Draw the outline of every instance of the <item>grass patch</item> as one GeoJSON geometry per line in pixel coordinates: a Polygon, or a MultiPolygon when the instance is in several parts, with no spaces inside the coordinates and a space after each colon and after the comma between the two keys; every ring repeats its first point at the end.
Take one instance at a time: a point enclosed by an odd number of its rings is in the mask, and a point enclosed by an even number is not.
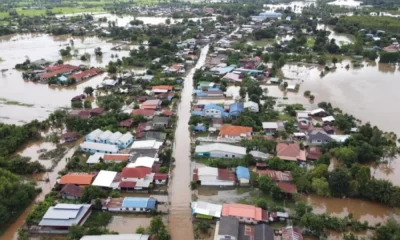
{"type": "Polygon", "coordinates": [[[207,132],[199,132],[194,135],[197,137],[208,137],[209,135],[209,133],[207,132]]]}
{"type": "Polygon", "coordinates": [[[280,114],[278,118],[280,121],[288,121],[293,119],[295,118],[287,114],[280,114]]]}
{"type": "Polygon", "coordinates": [[[264,46],[269,45],[275,43],[275,39],[264,39],[260,40],[254,40],[250,42],[255,46],[259,46],[264,47],[264,46]]]}
{"type": "Polygon", "coordinates": [[[24,106],[25,107],[32,107],[35,105],[31,104],[23,103],[17,101],[9,100],[8,100],[4,98],[0,98],[0,103],[2,103],[8,105],[24,106]]]}
{"type": "Polygon", "coordinates": [[[308,38],[307,41],[307,43],[306,43],[309,48],[310,46],[310,48],[314,46],[315,44],[315,39],[313,38],[308,38]]]}
{"type": "Polygon", "coordinates": [[[97,227],[105,227],[110,223],[112,218],[112,214],[109,212],[104,212],[96,210],[93,210],[91,214],[83,226],[86,227],[90,228],[97,227]]]}

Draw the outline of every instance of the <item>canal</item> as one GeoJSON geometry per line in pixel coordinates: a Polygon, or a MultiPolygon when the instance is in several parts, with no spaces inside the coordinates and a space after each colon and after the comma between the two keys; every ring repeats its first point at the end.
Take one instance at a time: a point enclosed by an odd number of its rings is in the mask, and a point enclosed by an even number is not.
{"type": "Polygon", "coordinates": [[[178,120],[175,135],[175,145],[173,153],[175,160],[175,165],[173,169],[171,182],[169,191],[171,206],[170,204],[169,227],[172,239],[177,240],[183,239],[188,240],[194,239],[193,230],[191,219],[191,211],[190,207],[191,199],[191,188],[190,190],[191,174],[190,170],[191,168],[190,150],[191,146],[189,127],[188,123],[190,118],[190,112],[192,99],[193,85],[193,76],[196,70],[202,67],[205,63],[206,56],[208,52],[209,47],[208,45],[202,48],[200,57],[196,65],[189,73],[185,79],[184,86],[177,112],[178,120]]]}

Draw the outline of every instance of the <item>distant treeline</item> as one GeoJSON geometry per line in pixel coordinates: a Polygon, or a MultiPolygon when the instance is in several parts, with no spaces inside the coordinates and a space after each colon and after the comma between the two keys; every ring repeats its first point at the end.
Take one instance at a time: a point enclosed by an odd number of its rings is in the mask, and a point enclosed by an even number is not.
{"type": "Polygon", "coordinates": [[[400,27],[400,22],[397,18],[380,16],[382,17],[364,16],[346,16],[340,18],[335,27],[335,31],[342,33],[350,33],[354,34],[355,30],[365,29],[370,30],[381,30],[392,33],[398,34],[400,27]]]}

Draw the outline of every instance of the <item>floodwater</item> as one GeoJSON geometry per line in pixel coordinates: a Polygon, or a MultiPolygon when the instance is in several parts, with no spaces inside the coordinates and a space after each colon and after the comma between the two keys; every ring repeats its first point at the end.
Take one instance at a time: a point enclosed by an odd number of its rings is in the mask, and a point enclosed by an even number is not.
{"type": "Polygon", "coordinates": [[[358,220],[362,222],[367,221],[370,225],[374,225],[378,223],[384,223],[388,218],[393,217],[398,220],[400,220],[400,210],[389,207],[378,203],[357,199],[350,198],[346,199],[323,197],[315,195],[308,195],[306,196],[301,196],[301,200],[306,202],[313,207],[313,212],[318,214],[327,213],[332,216],[343,217],[347,216],[349,213],[353,214],[353,219],[358,220]]]}
{"type": "Polygon", "coordinates": [[[111,43],[107,43],[105,39],[93,37],[50,36],[46,34],[28,34],[24,35],[13,35],[0,38],[0,50],[4,61],[0,62],[0,69],[8,69],[8,71],[0,75],[0,98],[19,102],[25,104],[32,104],[35,106],[26,106],[8,105],[0,103],[0,122],[12,124],[21,124],[36,119],[41,120],[45,120],[51,112],[60,107],[70,107],[70,99],[75,96],[83,93],[83,89],[87,86],[97,87],[108,74],[99,75],[74,86],[68,87],[55,87],[42,84],[22,80],[22,72],[13,69],[16,64],[24,62],[28,58],[33,61],[43,58],[49,61],[55,62],[60,59],[59,50],[66,47],[69,43],[70,38],[74,40],[74,47],[78,52],[78,56],[88,52],[91,56],[89,61],[80,61],[79,57],[68,59],[63,59],[65,63],[77,65],[81,64],[90,66],[103,67],[112,59],[111,54],[118,54],[119,57],[128,56],[129,51],[112,51],[111,48],[117,44],[111,43]],[[94,49],[101,46],[103,54],[103,58],[96,58],[94,55],[94,49]]]}
{"type": "Polygon", "coordinates": [[[311,6],[312,5],[316,5],[316,1],[308,1],[304,2],[298,1],[294,1],[286,4],[282,3],[283,4],[264,4],[264,6],[263,7],[271,11],[275,11],[281,9],[285,9],[289,8],[294,12],[298,14],[302,13],[303,9],[311,6]]]}
{"type": "Polygon", "coordinates": [[[178,108],[178,121],[175,136],[175,146],[174,150],[175,166],[173,170],[169,193],[171,201],[169,220],[169,227],[172,239],[185,239],[189,240],[194,239],[193,233],[193,229],[191,221],[191,212],[190,208],[191,198],[190,182],[191,175],[190,146],[191,148],[189,128],[188,124],[190,117],[190,113],[193,88],[193,76],[196,69],[198,69],[204,65],[209,46],[208,45],[202,48],[200,57],[195,67],[190,71],[185,80],[184,87],[181,97],[181,101],[178,108]]]}
{"type": "Polygon", "coordinates": [[[35,176],[39,181],[37,181],[37,187],[41,188],[42,192],[38,195],[34,202],[32,202],[30,206],[22,213],[14,223],[10,225],[0,238],[6,240],[12,240],[10,239],[17,240],[17,233],[18,229],[22,227],[24,223],[26,218],[31,211],[36,201],[40,201],[44,199],[45,195],[49,193],[55,184],[57,180],[58,176],[58,172],[64,169],[67,163],[64,159],[72,157],[76,149],[72,147],[66,154],[61,161],[59,161],[55,168],[54,168],[52,172],[48,172],[35,176]],[[45,179],[48,179],[48,181],[41,181],[45,179]]]}
{"type": "Polygon", "coordinates": [[[39,141],[28,145],[25,149],[17,153],[18,154],[25,157],[30,157],[32,162],[33,161],[37,161],[42,164],[45,168],[50,168],[52,164],[51,158],[50,160],[39,160],[39,155],[41,154],[40,150],[46,149],[48,151],[52,150],[56,148],[56,144],[49,142],[39,141]]]}
{"type": "MultiPolygon", "coordinates": [[[[330,35],[328,37],[331,41],[331,39],[335,39],[336,40],[336,44],[340,46],[344,44],[349,44],[354,42],[349,38],[349,37],[344,34],[336,33],[330,26],[326,26],[326,30],[329,31],[330,31],[330,35]]],[[[318,30],[321,30],[325,28],[325,25],[323,24],[318,24],[317,27],[318,30]]]]}
{"type": "Polygon", "coordinates": [[[127,233],[136,233],[136,229],[140,227],[148,228],[150,226],[151,218],[144,215],[130,214],[121,214],[117,215],[113,215],[111,222],[109,223],[107,227],[110,231],[114,231],[120,233],[120,234],[127,233]]]}

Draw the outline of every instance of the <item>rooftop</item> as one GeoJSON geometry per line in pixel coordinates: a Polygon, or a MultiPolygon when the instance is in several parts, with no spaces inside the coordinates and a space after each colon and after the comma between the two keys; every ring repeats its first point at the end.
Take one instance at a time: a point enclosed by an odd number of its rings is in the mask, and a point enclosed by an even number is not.
{"type": "Polygon", "coordinates": [[[101,170],[94,181],[92,185],[95,186],[106,187],[110,187],[114,180],[117,175],[117,172],[113,171],[101,170]]]}
{"type": "Polygon", "coordinates": [[[85,173],[69,173],[63,176],[62,176],[59,182],[59,184],[73,184],[84,185],[88,185],[92,183],[93,179],[96,175],[95,174],[85,173]]]}
{"type": "Polygon", "coordinates": [[[236,172],[237,178],[241,179],[242,178],[246,179],[250,179],[250,173],[248,168],[240,166],[239,166],[237,167],[236,168],[236,172]]]}
{"type": "Polygon", "coordinates": [[[236,136],[240,136],[244,134],[246,134],[246,135],[253,132],[253,130],[251,127],[247,127],[230,125],[222,125],[220,128],[220,135],[236,136]]]}
{"type": "Polygon", "coordinates": [[[259,221],[263,220],[263,210],[260,208],[251,205],[241,204],[232,203],[230,204],[223,204],[222,212],[222,216],[226,216],[241,217],[253,219],[257,221],[259,221]]]}
{"type": "Polygon", "coordinates": [[[141,234],[117,234],[119,235],[112,234],[108,234],[106,235],[96,235],[84,236],[79,240],[147,240],[151,237],[149,235],[141,234]]]}
{"type": "Polygon", "coordinates": [[[202,145],[197,145],[195,149],[196,154],[197,153],[200,153],[216,151],[220,151],[234,153],[239,154],[246,155],[246,148],[238,146],[231,145],[222,143],[214,143],[210,144],[202,145]]]}
{"type": "Polygon", "coordinates": [[[84,217],[85,217],[86,213],[90,210],[91,206],[90,204],[60,204],[60,203],[55,206],[49,208],[43,217],[38,226],[62,227],[69,227],[73,225],[79,225],[84,217]]]}

